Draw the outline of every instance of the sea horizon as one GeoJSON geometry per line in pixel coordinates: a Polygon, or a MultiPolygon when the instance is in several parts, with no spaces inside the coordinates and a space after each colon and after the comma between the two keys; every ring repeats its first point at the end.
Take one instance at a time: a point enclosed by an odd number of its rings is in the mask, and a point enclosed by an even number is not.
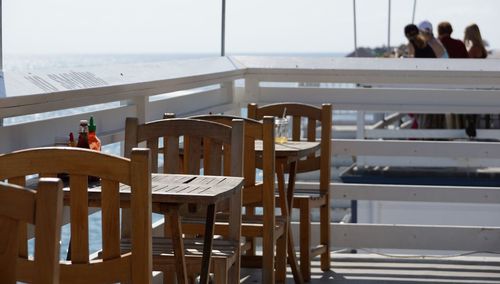
{"type": "MultiPolygon", "coordinates": [[[[209,57],[217,57],[221,55],[217,53],[93,53],[83,54],[71,53],[57,54],[53,53],[41,54],[3,54],[3,71],[25,71],[50,68],[67,68],[95,66],[114,64],[124,64],[145,63],[160,62],[172,60],[204,58],[209,57]]],[[[249,55],[250,56],[298,56],[321,57],[345,57],[349,52],[270,52],[262,53],[264,52],[254,53],[250,52],[248,53],[227,53],[227,56],[249,55]]]]}

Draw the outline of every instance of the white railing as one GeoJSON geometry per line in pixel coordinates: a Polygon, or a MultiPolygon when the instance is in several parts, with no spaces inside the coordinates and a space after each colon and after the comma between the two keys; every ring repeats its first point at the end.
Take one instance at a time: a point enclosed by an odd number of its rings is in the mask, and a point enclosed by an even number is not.
{"type": "MultiPolygon", "coordinates": [[[[443,137],[462,138],[458,130],[394,130],[366,125],[364,112],[398,113],[500,113],[500,64],[495,60],[433,60],[302,58],[264,58],[239,56],[152,64],[115,66],[75,70],[69,77],[70,71],[43,71],[27,74],[20,73],[4,74],[5,95],[0,96],[0,118],[4,122],[0,129],[0,153],[22,148],[52,145],[56,137],[64,137],[71,131],[76,132],[79,119],[87,119],[90,113],[85,110],[81,113],[10,124],[12,117],[90,106],[101,103],[115,103],[107,109],[92,112],[98,125],[98,134],[105,144],[123,141],[124,117],[137,116],[144,121],[159,119],[164,112],[174,112],[179,116],[199,113],[232,111],[237,114],[249,102],[267,103],[285,101],[293,101],[313,104],[332,103],[335,110],[358,110],[357,126],[353,128],[358,140],[332,141],[332,155],[358,156],[358,161],[371,161],[365,156],[378,156],[373,161],[386,163],[404,160],[403,165],[413,165],[408,157],[418,158],[425,156],[446,158],[446,162],[442,162],[432,165],[471,167],[500,165],[498,143],[490,143],[359,140],[367,138],[443,137]],[[234,82],[244,78],[244,85],[234,82]],[[280,82],[274,85],[267,82],[280,82]]],[[[492,250],[500,244],[500,233],[498,228],[483,227],[463,228],[445,226],[389,225],[333,225],[333,246],[362,247],[395,247],[399,248],[492,250]],[[461,235],[453,242],[440,241],[444,236],[461,235]],[[387,241],[380,241],[382,236],[390,236],[387,241]],[[375,236],[369,240],[359,236],[375,236]]],[[[480,188],[349,185],[332,184],[333,197],[340,199],[452,202],[467,202],[496,204],[499,198],[494,188],[480,188]]],[[[499,138],[498,130],[481,130],[477,133],[487,138],[499,138]]],[[[299,187],[309,187],[311,184],[299,183],[299,187]]],[[[415,165],[429,162],[425,159],[415,165]]]]}

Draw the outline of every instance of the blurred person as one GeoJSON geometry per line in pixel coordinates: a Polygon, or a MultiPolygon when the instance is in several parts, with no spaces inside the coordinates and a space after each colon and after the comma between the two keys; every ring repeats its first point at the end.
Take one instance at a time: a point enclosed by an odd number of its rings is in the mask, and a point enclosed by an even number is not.
{"type": "MultiPolygon", "coordinates": [[[[437,58],[433,50],[427,43],[425,39],[420,35],[419,30],[417,26],[413,24],[408,24],[410,25],[405,26],[404,31],[405,35],[409,42],[408,45],[408,56],[415,58],[437,58]]],[[[428,115],[410,113],[408,114],[412,121],[411,128],[413,129],[424,128],[428,115]]]]}
{"type": "Polygon", "coordinates": [[[427,43],[425,39],[419,34],[419,30],[417,26],[413,24],[408,24],[410,25],[405,26],[404,31],[405,35],[409,42],[408,47],[408,53],[409,57],[420,58],[436,58],[436,55],[431,47],[427,43]]]}
{"type": "MultiPolygon", "coordinates": [[[[469,55],[464,43],[460,40],[452,38],[451,36],[453,29],[450,23],[445,21],[438,24],[438,37],[440,41],[443,45],[447,51],[450,58],[469,58],[469,55]]],[[[465,116],[461,114],[446,114],[445,117],[446,124],[446,128],[451,129],[461,129],[465,128],[465,116]]]]}
{"type": "MultiPolygon", "coordinates": [[[[464,42],[468,50],[469,58],[486,58],[488,54],[484,45],[481,34],[479,28],[476,23],[471,25],[467,26],[464,33],[464,42]]],[[[479,115],[470,114],[465,116],[465,130],[467,135],[471,138],[476,137],[477,133],[476,128],[477,130],[479,115]]],[[[486,119],[485,127],[489,129],[490,116],[485,114],[485,121],[486,119]]]]}
{"type": "Polygon", "coordinates": [[[438,28],[438,38],[445,48],[450,58],[469,58],[469,55],[464,43],[460,40],[452,38],[451,36],[453,29],[449,22],[444,21],[444,22],[439,23],[438,28]]]}
{"type": "Polygon", "coordinates": [[[437,58],[449,58],[449,56],[445,48],[439,40],[434,37],[432,24],[428,21],[426,20],[424,21],[423,21],[419,24],[418,29],[419,29],[421,34],[433,50],[437,58]]]}
{"type": "Polygon", "coordinates": [[[486,58],[488,54],[485,47],[479,28],[476,23],[471,25],[467,26],[464,33],[464,42],[467,48],[468,52],[470,58],[486,58]]]}

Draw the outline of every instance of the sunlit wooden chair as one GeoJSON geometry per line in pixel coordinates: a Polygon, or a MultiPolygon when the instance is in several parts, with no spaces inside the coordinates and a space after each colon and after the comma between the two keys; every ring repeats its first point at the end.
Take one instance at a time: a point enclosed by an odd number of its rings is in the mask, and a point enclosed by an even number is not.
{"type": "MultiPolygon", "coordinates": [[[[243,205],[246,213],[243,215],[242,234],[247,240],[244,246],[246,253],[242,257],[242,267],[262,268],[262,283],[284,282],[286,277],[286,225],[285,216],[276,216],[275,211],[274,183],[275,179],[274,156],[274,117],[264,117],[262,122],[247,118],[243,119],[245,126],[245,147],[243,171],[244,172],[243,205]],[[262,238],[262,256],[255,256],[255,238],[262,238]],[[259,158],[255,150],[255,143],[259,139],[263,144],[263,154],[259,158]],[[258,181],[256,176],[257,164],[263,164],[262,171],[262,181],[258,181]],[[262,208],[262,214],[255,215],[255,208],[262,208]]],[[[229,125],[233,119],[241,117],[223,115],[199,115],[191,118],[207,120],[229,125]]],[[[188,224],[189,228],[187,231],[193,233],[201,229],[188,224]]],[[[223,224],[219,227],[223,230],[223,224]]]]}
{"type": "MultiPolygon", "coordinates": [[[[153,162],[153,171],[158,172],[178,174],[195,174],[237,176],[242,176],[243,133],[244,129],[243,122],[239,120],[233,120],[229,126],[218,123],[201,120],[189,119],[165,119],[139,124],[137,118],[127,118],[125,134],[125,155],[128,155],[129,149],[145,141],[152,152],[153,162]],[[163,167],[159,167],[159,156],[163,157],[163,167]],[[164,147],[159,146],[161,137],[164,147]]],[[[239,283],[240,265],[240,246],[241,230],[235,232],[226,232],[226,238],[213,241],[212,271],[215,275],[215,283],[239,283]]],[[[174,283],[175,265],[176,258],[168,238],[153,238],[153,269],[164,273],[164,283],[174,283]]],[[[203,239],[184,238],[184,254],[188,274],[199,274],[201,267],[203,239]]],[[[195,206],[190,206],[181,212],[185,215],[202,217],[208,216],[209,212],[205,215],[203,210],[208,208],[195,208],[195,206]]],[[[241,227],[241,200],[238,205],[239,214],[232,214],[228,221],[241,227]]],[[[233,205],[227,205],[216,209],[220,213],[233,205]]],[[[165,230],[164,234],[168,237],[170,226],[164,226],[165,230]]],[[[186,279],[179,279],[179,273],[177,273],[177,281],[183,283],[186,279]]],[[[167,213],[164,220],[171,220],[167,213]]],[[[156,210],[161,212],[161,208],[156,210]]]]}
{"type": "MultiPolygon", "coordinates": [[[[31,149],[0,155],[0,179],[6,179],[11,183],[25,186],[26,176],[36,174],[42,177],[50,177],[62,173],[68,174],[68,187],[65,193],[65,202],[70,208],[70,229],[71,235],[70,260],[60,262],[60,279],[62,283],[152,283],[151,231],[151,181],[149,149],[134,149],[131,153],[131,159],[124,158],[84,149],[51,147],[31,149]],[[129,205],[133,213],[133,217],[130,229],[132,233],[132,248],[130,252],[122,254],[120,250],[120,197],[119,188],[120,184],[131,185],[132,195],[129,205]],[[100,207],[102,211],[102,250],[100,254],[89,255],[89,206],[100,207]],[[90,193],[88,176],[100,177],[100,186],[102,193],[90,193]],[[98,197],[99,201],[88,203],[98,197]]],[[[25,225],[20,242],[20,269],[18,269],[18,281],[30,282],[34,280],[30,273],[34,268],[27,258],[27,242],[25,225]]]]}
{"type": "Polygon", "coordinates": [[[54,178],[41,178],[36,191],[19,186],[0,182],[0,283],[17,283],[17,273],[21,269],[18,265],[18,247],[20,227],[29,224],[35,225],[35,247],[34,260],[30,261],[33,284],[48,284],[59,283],[59,256],[63,193],[61,180],[54,178]]]}
{"type": "Polygon", "coordinates": [[[317,255],[321,255],[321,269],[325,271],[330,269],[330,203],[329,196],[330,174],[330,166],[331,158],[330,154],[332,119],[332,108],[330,104],[324,104],[320,107],[298,103],[280,103],[261,106],[252,103],[248,105],[248,118],[260,119],[269,115],[281,117],[285,111],[286,115],[290,119],[290,124],[292,140],[297,141],[304,139],[308,141],[315,141],[319,140],[321,144],[321,149],[318,153],[298,162],[298,173],[310,172],[319,170],[320,179],[319,184],[319,190],[311,191],[307,191],[295,190],[293,202],[293,207],[300,209],[300,264],[302,275],[306,281],[310,279],[311,271],[311,259],[317,255]],[[311,243],[311,210],[314,208],[320,208],[320,245],[312,247],[311,243]],[[319,137],[317,134],[317,127],[321,125],[321,131],[319,137]]]}

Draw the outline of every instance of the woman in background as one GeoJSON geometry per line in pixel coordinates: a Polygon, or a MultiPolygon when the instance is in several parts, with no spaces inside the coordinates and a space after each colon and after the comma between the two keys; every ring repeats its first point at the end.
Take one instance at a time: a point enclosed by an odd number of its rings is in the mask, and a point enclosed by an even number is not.
{"type": "MultiPolygon", "coordinates": [[[[479,28],[476,24],[472,24],[467,26],[464,33],[464,41],[470,58],[487,58],[487,52],[483,42],[481,34],[479,28]]],[[[476,129],[477,129],[479,115],[474,114],[465,115],[465,130],[467,135],[471,138],[476,137],[477,133],[476,129]]],[[[490,128],[490,115],[485,115],[485,128],[490,128]]]]}
{"type": "Polygon", "coordinates": [[[464,42],[467,48],[470,58],[486,58],[488,54],[484,45],[482,37],[479,28],[476,23],[471,25],[467,26],[465,30],[464,37],[464,42]]]}

